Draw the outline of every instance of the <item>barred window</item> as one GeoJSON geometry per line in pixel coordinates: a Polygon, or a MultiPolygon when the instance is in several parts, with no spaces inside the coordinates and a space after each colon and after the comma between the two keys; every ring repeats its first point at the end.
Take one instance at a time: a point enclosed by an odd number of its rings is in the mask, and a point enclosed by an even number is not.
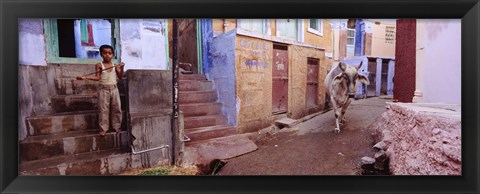
{"type": "Polygon", "coordinates": [[[395,27],[387,26],[385,29],[385,42],[387,43],[392,44],[394,43],[395,35],[395,27]]]}

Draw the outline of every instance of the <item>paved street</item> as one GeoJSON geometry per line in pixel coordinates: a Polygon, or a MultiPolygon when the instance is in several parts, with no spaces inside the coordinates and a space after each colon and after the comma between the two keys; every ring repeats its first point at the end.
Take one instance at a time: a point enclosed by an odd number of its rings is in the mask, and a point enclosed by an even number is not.
{"type": "Polygon", "coordinates": [[[259,148],[258,150],[251,153],[228,160],[227,164],[220,170],[219,175],[353,175],[360,174],[360,157],[373,155],[371,148],[374,144],[371,134],[373,132],[369,127],[385,110],[385,103],[391,99],[384,99],[376,97],[366,99],[354,100],[346,113],[347,121],[340,134],[335,134],[333,131],[335,123],[334,111],[330,111],[298,124],[291,128],[285,128],[274,134],[256,142],[259,148]]]}

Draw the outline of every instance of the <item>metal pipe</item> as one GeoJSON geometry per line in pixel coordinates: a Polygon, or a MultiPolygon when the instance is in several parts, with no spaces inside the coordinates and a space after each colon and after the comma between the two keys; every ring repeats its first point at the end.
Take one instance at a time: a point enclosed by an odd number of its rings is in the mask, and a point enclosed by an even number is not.
{"type": "Polygon", "coordinates": [[[160,149],[167,148],[170,146],[168,145],[161,145],[163,146],[147,149],[148,150],[144,150],[137,152],[134,150],[133,145],[131,148],[133,154],[138,154],[147,152],[156,150],[160,149]]]}
{"type": "Polygon", "coordinates": [[[201,19],[197,19],[196,22],[196,26],[197,50],[197,70],[198,74],[203,74],[203,63],[202,58],[203,60],[202,51],[202,34],[201,19]]]}
{"type": "Polygon", "coordinates": [[[179,84],[179,77],[178,79],[179,74],[178,45],[178,23],[177,19],[173,19],[173,26],[172,33],[173,39],[172,43],[173,49],[172,77],[173,75],[172,84],[172,89],[173,93],[172,100],[173,104],[172,105],[172,116],[171,120],[172,142],[173,149],[172,154],[172,165],[175,165],[177,149],[179,149],[177,145],[176,144],[178,133],[177,129],[178,127],[177,123],[178,119],[179,111],[178,94],[179,84]]]}

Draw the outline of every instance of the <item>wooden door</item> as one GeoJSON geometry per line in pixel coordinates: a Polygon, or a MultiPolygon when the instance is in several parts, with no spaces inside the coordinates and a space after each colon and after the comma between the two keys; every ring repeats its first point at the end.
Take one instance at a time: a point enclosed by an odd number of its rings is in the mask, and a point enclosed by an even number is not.
{"type": "Polygon", "coordinates": [[[317,97],[318,95],[318,81],[319,63],[319,59],[309,58],[307,60],[307,72],[306,99],[306,107],[309,108],[314,108],[318,107],[317,97]]]}

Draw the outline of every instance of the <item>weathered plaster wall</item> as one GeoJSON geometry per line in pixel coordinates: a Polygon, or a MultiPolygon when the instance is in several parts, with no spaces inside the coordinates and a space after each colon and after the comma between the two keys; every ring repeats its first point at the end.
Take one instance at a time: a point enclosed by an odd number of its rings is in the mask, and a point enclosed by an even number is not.
{"type": "Polygon", "coordinates": [[[325,20],[324,19],[322,20],[323,34],[322,36],[319,35],[308,31],[309,19],[305,19],[301,21],[305,22],[304,23],[304,30],[305,34],[304,38],[304,42],[310,44],[324,48],[325,48],[325,52],[331,53],[333,52],[332,33],[332,28],[330,24],[325,20]]]}
{"type": "Polygon", "coordinates": [[[428,20],[424,20],[425,28],[424,46],[423,85],[423,97],[422,102],[430,102],[435,103],[439,102],[461,104],[461,20],[457,19],[430,19],[428,20]]]}
{"type": "MultiPolygon", "coordinates": [[[[145,167],[151,167],[164,164],[168,164],[172,159],[171,154],[173,148],[172,139],[171,123],[172,103],[172,84],[171,86],[172,76],[171,71],[159,70],[131,70],[127,72],[128,98],[128,109],[130,113],[131,127],[131,133],[135,138],[132,142],[132,146],[136,153],[141,151],[167,145],[170,147],[132,155],[132,168],[145,167]]],[[[183,134],[183,128],[180,127],[181,134],[183,134]]]]}
{"type": "MultiPolygon", "coordinates": [[[[387,26],[391,27],[395,27],[397,26],[394,24],[383,24],[383,23],[379,25],[371,25],[372,27],[372,37],[371,56],[391,57],[394,58],[395,56],[395,43],[396,39],[394,37],[394,43],[386,43],[385,38],[386,31],[385,31],[387,26]]],[[[397,29],[395,28],[395,32],[397,29]]]]}
{"type": "Polygon", "coordinates": [[[43,23],[43,19],[19,19],[19,64],[23,65],[27,65],[46,66],[46,47],[44,30],[43,23]]]}
{"type": "Polygon", "coordinates": [[[333,29],[332,34],[333,32],[333,52],[334,54],[332,59],[336,61],[340,59],[340,30],[338,29],[333,29]]]}
{"type": "Polygon", "coordinates": [[[172,75],[171,71],[165,70],[128,70],[126,76],[127,76],[129,99],[129,110],[131,113],[140,112],[155,112],[163,110],[172,110],[172,75]]]}
{"type": "Polygon", "coordinates": [[[218,96],[218,101],[223,104],[222,113],[227,116],[228,124],[237,125],[237,116],[238,112],[235,79],[236,81],[235,72],[235,47],[236,43],[235,40],[236,32],[232,31],[227,33],[220,35],[214,38],[211,46],[210,51],[212,62],[205,73],[208,79],[209,80],[213,81],[214,88],[217,92],[218,96]]]}
{"type": "Polygon", "coordinates": [[[212,57],[209,52],[210,52],[210,48],[212,44],[213,40],[213,36],[212,19],[201,19],[201,23],[202,49],[202,64],[203,72],[208,72],[210,67],[212,63],[212,57]]]}
{"type": "Polygon", "coordinates": [[[375,124],[371,127],[376,131],[374,135],[376,141],[384,143],[383,149],[389,158],[390,162],[389,166],[390,170],[393,175],[461,175],[462,171],[461,126],[461,112],[460,105],[446,104],[420,103],[387,103],[389,108],[375,124]]]}
{"type": "Polygon", "coordinates": [[[332,61],[326,61],[324,55],[325,50],[322,50],[292,45],[289,48],[290,65],[289,68],[290,73],[289,74],[289,91],[288,116],[292,118],[297,119],[307,115],[309,111],[306,107],[306,99],[307,91],[306,93],[307,79],[307,58],[312,58],[319,59],[320,61],[318,79],[318,94],[317,98],[318,106],[317,111],[322,110],[325,100],[325,90],[323,86],[323,81],[326,75],[328,65],[332,61]]]}
{"type": "Polygon", "coordinates": [[[368,56],[372,56],[372,33],[365,33],[365,45],[364,49],[365,47],[364,55],[368,56]]]}
{"type": "Polygon", "coordinates": [[[168,54],[167,49],[168,45],[167,38],[168,33],[167,29],[167,20],[163,19],[120,19],[121,55],[122,61],[126,63],[125,70],[132,69],[152,69],[163,70],[167,69],[168,54]]]}
{"type": "Polygon", "coordinates": [[[19,78],[18,83],[19,95],[19,140],[22,140],[26,138],[28,134],[27,129],[25,118],[31,116],[51,113],[54,111],[50,105],[51,101],[50,97],[52,89],[56,86],[52,83],[53,77],[50,81],[47,77],[51,77],[53,76],[49,75],[52,73],[47,66],[41,66],[19,65],[19,78]]]}
{"type": "Polygon", "coordinates": [[[236,40],[237,46],[235,51],[236,53],[235,59],[236,63],[236,78],[237,76],[236,87],[237,101],[239,109],[238,120],[238,130],[241,132],[250,132],[261,128],[270,125],[272,113],[272,72],[271,68],[272,60],[272,51],[273,47],[272,42],[245,36],[237,36],[236,40]]]}
{"type": "Polygon", "coordinates": [[[339,44],[339,59],[337,60],[343,60],[347,55],[346,47],[347,39],[347,31],[345,30],[339,30],[339,40],[338,38],[339,44]]]}
{"type": "Polygon", "coordinates": [[[226,31],[224,31],[224,19],[212,19],[213,23],[213,31],[216,33],[221,33],[228,32],[236,28],[237,24],[235,23],[237,22],[236,19],[225,19],[225,22],[227,26],[226,29],[226,31]]]}
{"type": "Polygon", "coordinates": [[[192,70],[194,73],[198,73],[198,69],[197,46],[197,38],[196,19],[178,19],[178,31],[179,35],[178,40],[178,58],[179,62],[192,64],[192,70]]]}
{"type": "Polygon", "coordinates": [[[268,20],[270,21],[271,32],[271,36],[276,36],[276,21],[277,20],[273,19],[268,20]]]}
{"type": "Polygon", "coordinates": [[[72,80],[77,76],[83,75],[95,71],[94,64],[49,64],[46,66],[19,65],[19,78],[18,82],[19,92],[19,136],[20,140],[24,139],[27,135],[25,123],[25,118],[31,116],[49,114],[54,113],[55,108],[51,101],[51,97],[55,95],[63,95],[69,92],[71,93],[73,90],[72,80]]]}

